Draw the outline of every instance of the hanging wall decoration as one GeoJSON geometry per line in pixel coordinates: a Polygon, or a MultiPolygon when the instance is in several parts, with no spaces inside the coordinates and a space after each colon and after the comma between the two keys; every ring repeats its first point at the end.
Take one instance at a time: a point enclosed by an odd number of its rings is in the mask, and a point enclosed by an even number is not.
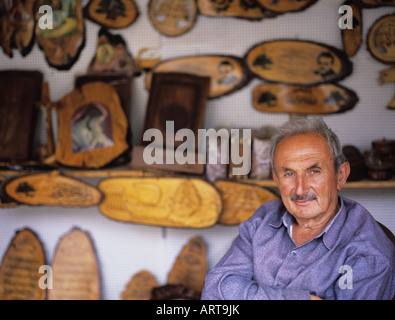
{"type": "Polygon", "coordinates": [[[214,225],[217,221],[222,210],[222,204],[220,195],[215,187],[209,183],[201,179],[187,178],[172,178],[162,177],[160,178],[108,178],[101,181],[98,186],[99,190],[105,195],[104,199],[99,206],[99,210],[107,217],[120,221],[136,223],[169,227],[198,228],[205,228],[214,225]]]}
{"type": "MultiPolygon", "coordinates": [[[[379,82],[381,85],[389,83],[394,83],[395,85],[395,67],[393,67],[388,69],[387,69],[380,72],[379,82]]],[[[395,110],[395,95],[394,97],[389,103],[387,107],[388,109],[395,110]]]]}
{"type": "Polygon", "coordinates": [[[318,0],[257,0],[258,5],[259,4],[266,9],[278,13],[292,12],[299,11],[303,10],[315,3],[318,0]]]}
{"type": "Polygon", "coordinates": [[[347,56],[351,57],[355,55],[358,51],[362,43],[362,35],[363,31],[362,24],[362,11],[359,5],[358,5],[353,1],[348,0],[343,4],[350,6],[352,10],[352,28],[341,28],[341,32],[343,48],[347,56]]]}
{"type": "Polygon", "coordinates": [[[263,18],[269,18],[277,16],[278,14],[263,8],[254,0],[212,0],[197,0],[198,10],[199,8],[199,14],[215,17],[234,17],[247,19],[252,20],[259,20],[263,18]]]}
{"type": "Polygon", "coordinates": [[[150,0],[148,7],[150,20],[153,26],[162,34],[170,37],[182,35],[191,29],[195,24],[197,16],[197,8],[195,0],[150,0]]]}
{"type": "Polygon", "coordinates": [[[58,141],[55,154],[56,160],[60,163],[67,166],[91,168],[96,168],[104,166],[108,164],[119,156],[129,148],[126,138],[128,125],[126,117],[121,105],[119,97],[115,88],[110,85],[103,82],[92,82],[74,90],[57,102],[58,132],[58,141]]]}
{"type": "Polygon", "coordinates": [[[200,56],[194,56],[177,58],[163,61],[156,65],[146,76],[146,87],[149,91],[151,84],[152,74],[158,72],[173,72],[188,73],[202,76],[206,76],[211,78],[209,98],[216,98],[226,94],[228,94],[245,86],[250,80],[244,61],[238,57],[221,55],[202,55],[200,56]]]}
{"type": "Polygon", "coordinates": [[[301,114],[327,114],[344,112],[352,109],[359,100],[355,92],[339,85],[333,84],[324,84],[312,86],[277,84],[262,84],[255,87],[253,91],[253,105],[257,110],[267,112],[275,112],[301,114]]]}
{"type": "Polygon", "coordinates": [[[10,1],[0,0],[0,44],[4,53],[10,57],[13,57],[12,47],[16,47],[23,56],[29,54],[34,44],[35,13],[37,0],[12,0],[10,1]]]}
{"type": "Polygon", "coordinates": [[[39,286],[45,282],[40,279],[45,271],[42,267],[46,265],[44,249],[37,235],[31,230],[26,228],[22,230],[17,231],[12,239],[4,256],[0,268],[0,300],[45,300],[47,292],[45,284],[41,287],[39,286]]]}
{"type": "Polygon", "coordinates": [[[69,70],[77,60],[85,42],[83,15],[81,7],[81,0],[65,0],[61,1],[39,0],[39,6],[46,5],[52,7],[52,25],[41,26],[37,23],[35,32],[39,46],[43,51],[49,65],[59,70],[69,70]]]}
{"type": "Polygon", "coordinates": [[[375,8],[385,6],[395,6],[395,0],[354,0],[356,1],[362,6],[365,8],[375,8]]]}
{"type": "Polygon", "coordinates": [[[337,48],[326,45],[308,41],[290,40],[275,40],[264,42],[256,45],[247,52],[245,59],[248,67],[253,74],[262,79],[271,82],[279,82],[293,84],[302,84],[309,85],[340,80],[349,75],[352,71],[352,64],[345,53],[337,48]]]}
{"type": "Polygon", "coordinates": [[[151,292],[153,288],[160,286],[155,277],[152,273],[146,270],[141,270],[132,276],[131,280],[127,283],[126,287],[123,292],[122,290],[121,297],[122,300],[151,300],[151,292]]]}
{"type": "Polygon", "coordinates": [[[84,15],[90,20],[104,27],[117,29],[126,27],[130,25],[135,22],[139,15],[139,12],[134,0],[91,0],[84,8],[84,15]]]}
{"type": "Polygon", "coordinates": [[[383,63],[390,64],[395,63],[395,14],[387,15],[380,18],[373,24],[368,33],[367,40],[367,46],[369,51],[374,58],[379,61],[383,63]]]}

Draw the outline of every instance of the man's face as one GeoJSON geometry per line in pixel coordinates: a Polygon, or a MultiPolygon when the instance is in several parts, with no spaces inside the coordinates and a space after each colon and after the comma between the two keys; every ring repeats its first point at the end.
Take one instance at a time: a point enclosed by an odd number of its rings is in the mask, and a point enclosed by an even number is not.
{"type": "Polygon", "coordinates": [[[347,178],[348,174],[344,167],[348,166],[347,161],[342,167],[338,174],[335,173],[334,164],[327,142],[323,137],[317,134],[302,134],[283,139],[278,145],[275,154],[274,160],[277,176],[273,173],[274,180],[279,188],[283,202],[288,211],[298,220],[313,220],[318,221],[335,213],[338,205],[338,191],[341,190],[347,178]]]}

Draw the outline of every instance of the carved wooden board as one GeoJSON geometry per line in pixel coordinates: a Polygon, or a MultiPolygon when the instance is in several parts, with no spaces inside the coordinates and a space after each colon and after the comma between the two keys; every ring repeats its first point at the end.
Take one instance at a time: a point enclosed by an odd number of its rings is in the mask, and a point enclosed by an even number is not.
{"type": "Polygon", "coordinates": [[[223,201],[223,212],[219,220],[219,224],[230,225],[236,225],[247,219],[263,204],[271,200],[278,199],[278,196],[268,190],[258,186],[242,183],[230,181],[218,181],[214,181],[214,185],[220,190],[223,201]]]}
{"type": "Polygon", "coordinates": [[[121,294],[121,300],[151,300],[151,295],[152,289],[160,286],[156,280],[155,276],[146,270],[142,270],[134,275],[127,285],[125,290],[121,294]]]}
{"type": "Polygon", "coordinates": [[[99,207],[100,211],[109,218],[121,221],[144,224],[170,227],[203,228],[214,225],[217,221],[222,210],[221,198],[218,192],[212,185],[205,181],[198,179],[176,178],[111,178],[102,180],[99,184],[98,188],[102,191],[105,196],[99,207]]]}
{"type": "Polygon", "coordinates": [[[199,237],[194,237],[185,245],[179,254],[168,276],[167,283],[170,284],[180,284],[187,288],[200,292],[202,291],[204,284],[205,276],[208,271],[207,260],[207,248],[205,242],[199,237]]]}
{"type": "Polygon", "coordinates": [[[9,70],[0,72],[0,161],[24,161],[31,160],[38,110],[35,104],[41,99],[41,93],[43,77],[42,73],[37,71],[23,71],[9,70]]]}
{"type": "Polygon", "coordinates": [[[52,263],[53,285],[53,289],[48,290],[48,300],[100,300],[100,288],[99,269],[97,263],[95,251],[89,234],[77,228],[75,228],[61,238],[57,246],[52,263]]]}
{"type": "Polygon", "coordinates": [[[350,6],[352,10],[352,22],[353,26],[352,29],[346,28],[341,30],[343,48],[347,56],[351,57],[355,55],[358,51],[362,43],[362,35],[363,31],[362,24],[362,12],[361,7],[357,5],[352,1],[348,0],[343,4],[350,6]]]}
{"type": "Polygon", "coordinates": [[[234,91],[246,85],[250,79],[247,75],[247,69],[242,59],[232,56],[210,55],[204,55],[200,56],[182,57],[163,61],[156,65],[146,76],[146,88],[150,90],[152,74],[158,72],[177,72],[194,74],[200,76],[206,76],[211,78],[209,98],[216,98],[234,91]]]}
{"type": "Polygon", "coordinates": [[[85,84],[80,88],[75,89],[70,93],[61,99],[57,104],[58,126],[58,141],[55,154],[57,161],[64,165],[78,167],[96,168],[101,167],[109,163],[120,155],[129,148],[126,139],[128,126],[128,122],[122,108],[119,97],[115,89],[110,85],[103,82],[94,82],[85,84]]]}
{"type": "Polygon", "coordinates": [[[315,3],[318,0],[263,0],[257,0],[258,3],[265,8],[274,12],[280,13],[291,12],[300,11],[305,9],[315,3]]]}
{"type": "Polygon", "coordinates": [[[313,86],[292,85],[280,84],[263,84],[255,87],[253,91],[253,105],[257,110],[267,112],[280,112],[302,114],[327,114],[344,112],[352,109],[359,100],[355,92],[339,85],[331,84],[325,84],[313,86]]]}
{"type": "Polygon", "coordinates": [[[84,35],[84,29],[83,14],[80,0],[65,0],[59,2],[43,0],[39,0],[39,6],[46,5],[51,5],[53,16],[57,17],[53,24],[52,28],[41,28],[37,23],[35,33],[39,47],[43,50],[46,59],[49,65],[59,70],[68,70],[77,60],[85,42],[84,35]]]}
{"type": "Polygon", "coordinates": [[[384,6],[395,6],[395,0],[354,0],[362,6],[368,8],[374,8],[384,6]]]}
{"type": "Polygon", "coordinates": [[[367,40],[367,44],[369,51],[374,58],[379,61],[385,63],[390,64],[395,63],[395,14],[383,16],[379,19],[373,24],[368,33],[367,40]]]}
{"type": "Polygon", "coordinates": [[[124,28],[134,23],[139,15],[139,12],[134,0],[115,0],[111,1],[101,0],[91,0],[84,9],[84,13],[86,17],[92,21],[97,23],[102,26],[109,28],[124,28]]]}
{"type": "MultiPolygon", "coordinates": [[[[388,69],[387,69],[380,72],[379,83],[382,84],[391,83],[391,82],[395,83],[395,67],[393,67],[388,69]]],[[[389,103],[387,107],[389,109],[395,110],[395,94],[394,97],[389,103]]]]}
{"type": "Polygon", "coordinates": [[[154,27],[162,34],[168,36],[178,36],[183,34],[190,30],[195,25],[197,14],[197,8],[195,0],[150,0],[148,7],[150,20],[154,27]]]}
{"type": "Polygon", "coordinates": [[[245,58],[247,65],[251,72],[261,79],[272,82],[280,82],[294,84],[317,84],[327,82],[337,81],[349,75],[352,70],[352,64],[344,52],[336,48],[330,46],[308,41],[288,40],[275,40],[262,43],[256,45],[248,51],[245,58]]]}
{"type": "Polygon", "coordinates": [[[46,296],[46,287],[40,289],[40,278],[44,275],[39,273],[39,268],[45,264],[45,254],[41,243],[36,234],[29,229],[25,229],[17,231],[10,244],[3,258],[0,268],[0,300],[44,300],[46,296]]]}
{"type": "Polygon", "coordinates": [[[38,205],[59,206],[72,207],[76,206],[80,207],[84,207],[96,205],[101,201],[101,193],[94,187],[75,179],[60,175],[58,171],[54,171],[50,173],[44,173],[21,176],[15,178],[6,183],[5,188],[7,195],[19,203],[30,205],[38,205]]]}

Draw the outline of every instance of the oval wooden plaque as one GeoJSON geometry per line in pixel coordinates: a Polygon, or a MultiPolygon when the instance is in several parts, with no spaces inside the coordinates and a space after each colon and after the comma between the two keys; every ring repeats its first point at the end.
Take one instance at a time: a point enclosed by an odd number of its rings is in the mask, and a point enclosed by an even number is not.
{"type": "Polygon", "coordinates": [[[258,3],[263,7],[271,11],[278,13],[292,12],[299,11],[303,10],[315,3],[318,0],[306,0],[302,1],[288,0],[275,0],[277,1],[269,0],[257,0],[258,3]]]}
{"type": "Polygon", "coordinates": [[[220,190],[223,201],[223,212],[219,220],[219,224],[230,225],[236,225],[247,219],[263,204],[271,200],[278,199],[278,196],[268,190],[258,186],[242,183],[230,181],[221,181],[219,180],[214,182],[214,185],[220,190]]]}
{"type": "Polygon", "coordinates": [[[331,84],[325,84],[313,86],[292,85],[280,84],[262,84],[254,88],[253,93],[253,105],[257,110],[267,112],[279,112],[301,114],[327,114],[344,112],[352,109],[359,100],[355,92],[339,85],[331,84]]]}
{"type": "Polygon", "coordinates": [[[109,178],[101,181],[98,187],[105,195],[104,199],[99,206],[100,211],[105,215],[110,218],[121,221],[152,225],[172,227],[197,228],[203,228],[213,226],[217,221],[222,209],[222,204],[220,196],[217,190],[209,183],[200,179],[174,178],[109,178]]]}
{"type": "Polygon", "coordinates": [[[75,228],[60,239],[52,262],[53,288],[48,291],[48,300],[100,300],[100,288],[99,271],[95,252],[89,235],[77,228],[75,228]]]}
{"type": "Polygon", "coordinates": [[[59,206],[72,207],[76,206],[80,207],[84,207],[96,205],[101,201],[101,194],[96,188],[89,185],[76,179],[67,177],[60,175],[58,171],[54,171],[50,173],[45,173],[35,174],[17,177],[6,183],[5,188],[7,195],[17,202],[29,205],[38,205],[59,206]]]}
{"type": "Polygon", "coordinates": [[[152,73],[157,72],[174,72],[194,74],[200,76],[207,76],[211,78],[209,98],[216,98],[234,91],[246,85],[250,80],[247,74],[247,69],[242,59],[233,56],[211,55],[203,55],[201,56],[182,57],[163,61],[156,65],[146,76],[146,87],[149,91],[151,85],[152,73]]]}
{"type": "Polygon", "coordinates": [[[395,0],[353,0],[355,1],[363,7],[370,8],[374,8],[384,6],[395,6],[395,0]]]}
{"type": "Polygon", "coordinates": [[[29,229],[25,229],[17,231],[10,244],[3,258],[0,268],[0,300],[44,300],[46,295],[46,287],[40,289],[40,279],[43,275],[39,270],[41,266],[45,265],[45,254],[41,243],[35,233],[29,229]]]}
{"type": "Polygon", "coordinates": [[[368,33],[367,44],[369,51],[374,58],[379,61],[384,63],[389,64],[395,63],[395,14],[383,16],[379,19],[373,24],[368,33]]]}
{"type": "Polygon", "coordinates": [[[247,65],[251,72],[261,79],[272,82],[280,82],[294,84],[316,84],[341,80],[352,72],[352,63],[344,52],[336,48],[330,46],[308,41],[288,40],[275,40],[258,44],[248,51],[245,58],[247,65]]]}
{"type": "Polygon", "coordinates": [[[351,1],[347,0],[344,4],[350,6],[352,10],[352,21],[353,27],[352,29],[346,28],[341,29],[342,42],[345,53],[350,57],[354,56],[358,51],[362,43],[362,34],[363,30],[362,25],[362,11],[360,7],[351,1]]]}

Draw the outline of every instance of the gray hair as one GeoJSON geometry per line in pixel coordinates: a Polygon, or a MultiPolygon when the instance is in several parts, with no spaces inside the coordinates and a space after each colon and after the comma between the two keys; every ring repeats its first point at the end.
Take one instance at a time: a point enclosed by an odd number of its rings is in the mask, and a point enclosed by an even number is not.
{"type": "Polygon", "coordinates": [[[312,117],[304,119],[292,120],[286,123],[280,127],[278,131],[271,139],[270,161],[275,174],[277,175],[274,164],[274,157],[276,149],[280,141],[288,137],[289,137],[301,134],[314,133],[318,134],[325,138],[328,144],[329,148],[334,164],[335,172],[337,173],[342,163],[347,161],[342,151],[341,145],[339,140],[337,136],[327,125],[321,117],[312,117]]]}

